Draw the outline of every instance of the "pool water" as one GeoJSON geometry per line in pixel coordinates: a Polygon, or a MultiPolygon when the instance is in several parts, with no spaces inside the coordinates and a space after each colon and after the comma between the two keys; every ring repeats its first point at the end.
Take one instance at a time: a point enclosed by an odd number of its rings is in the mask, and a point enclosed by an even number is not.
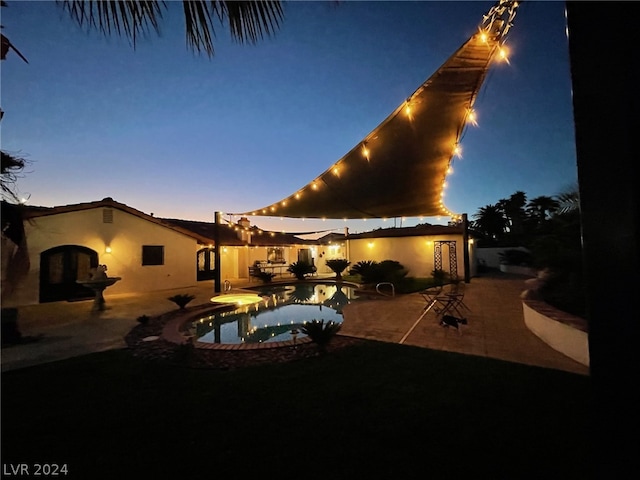
{"type": "Polygon", "coordinates": [[[261,300],[257,303],[239,306],[233,311],[211,313],[196,320],[192,325],[192,332],[199,342],[232,344],[274,342],[294,340],[292,330],[297,330],[296,339],[306,336],[300,331],[304,323],[315,319],[339,323],[343,321],[342,308],[355,298],[354,288],[341,283],[297,283],[290,285],[277,285],[265,286],[254,289],[261,300]]]}

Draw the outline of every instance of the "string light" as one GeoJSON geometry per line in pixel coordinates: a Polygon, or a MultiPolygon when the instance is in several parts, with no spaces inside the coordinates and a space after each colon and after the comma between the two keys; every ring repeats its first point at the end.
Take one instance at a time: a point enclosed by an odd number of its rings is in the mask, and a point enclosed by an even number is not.
{"type": "Polygon", "coordinates": [[[471,123],[473,126],[477,126],[477,116],[475,111],[471,108],[469,108],[467,114],[467,123],[471,123]]]}
{"type": "Polygon", "coordinates": [[[508,63],[506,64],[510,64],[508,57],[509,52],[507,48],[503,46],[498,49],[498,60],[508,63]]]}
{"type": "Polygon", "coordinates": [[[368,162],[370,159],[369,155],[370,155],[369,149],[367,148],[366,143],[363,143],[362,149],[362,153],[365,158],[366,158],[368,162]]]}
{"type": "MultiPolygon", "coordinates": [[[[509,51],[504,44],[507,33],[512,25],[518,3],[507,0],[500,0],[498,5],[494,6],[483,18],[482,23],[473,39],[487,44],[494,59],[509,64],[509,51]]],[[[454,157],[462,158],[462,147],[458,142],[462,138],[466,124],[478,125],[477,113],[469,104],[464,117],[464,122],[457,134],[457,139],[453,147],[451,157],[441,184],[440,199],[444,198],[445,190],[448,186],[447,176],[453,174],[454,170],[451,165],[454,157]]],[[[262,210],[262,214],[267,214],[267,211],[275,212],[278,208],[287,206],[290,200],[300,200],[305,189],[319,190],[320,182],[325,180],[330,171],[336,178],[341,178],[344,167],[339,165],[344,160],[352,160],[347,158],[336,163],[328,170],[299,191],[282,201],[262,210]]],[[[363,157],[370,163],[371,152],[368,143],[370,139],[377,140],[378,136],[374,130],[366,139],[361,141],[360,151],[363,157]]],[[[409,96],[400,109],[409,120],[414,121],[416,103],[409,96]]],[[[454,214],[444,207],[441,199],[439,210],[455,218],[454,214]]],[[[420,96],[420,101],[424,100],[420,96]]],[[[256,215],[255,211],[251,215],[256,215]]],[[[323,221],[327,219],[323,217],[323,221]]]]}
{"type": "Polygon", "coordinates": [[[461,158],[462,158],[462,150],[459,144],[456,144],[454,147],[453,154],[458,157],[461,158]]]}

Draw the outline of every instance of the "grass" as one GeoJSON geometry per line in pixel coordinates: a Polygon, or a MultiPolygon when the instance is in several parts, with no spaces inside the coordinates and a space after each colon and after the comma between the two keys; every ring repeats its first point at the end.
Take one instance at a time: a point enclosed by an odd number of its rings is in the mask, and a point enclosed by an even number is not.
{"type": "Polygon", "coordinates": [[[319,479],[392,478],[544,478],[587,478],[589,470],[589,377],[484,358],[376,342],[368,342],[324,355],[284,364],[273,364],[228,371],[172,367],[131,356],[127,350],[104,352],[2,374],[2,463],[67,463],[70,478],[92,479],[135,478],[259,478],[263,477],[319,479]]]}

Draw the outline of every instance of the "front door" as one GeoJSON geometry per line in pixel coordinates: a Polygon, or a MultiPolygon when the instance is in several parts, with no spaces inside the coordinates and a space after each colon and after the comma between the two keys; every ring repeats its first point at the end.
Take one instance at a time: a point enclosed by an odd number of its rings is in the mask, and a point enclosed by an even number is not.
{"type": "Polygon", "coordinates": [[[90,269],[98,266],[98,255],[95,251],[85,247],[74,245],[65,245],[63,246],[55,247],[42,253],[40,259],[40,292],[39,299],[40,303],[59,301],[69,301],[93,298],[94,294],[92,290],[77,283],[76,280],[89,278],[90,269]]]}

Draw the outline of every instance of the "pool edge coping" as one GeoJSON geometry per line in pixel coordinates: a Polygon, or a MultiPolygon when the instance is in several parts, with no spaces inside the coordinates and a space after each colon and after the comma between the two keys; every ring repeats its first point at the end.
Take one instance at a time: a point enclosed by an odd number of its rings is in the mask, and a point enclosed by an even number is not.
{"type": "MultiPolygon", "coordinates": [[[[226,351],[271,349],[295,346],[312,342],[311,338],[304,337],[294,340],[271,342],[230,344],[231,343],[214,343],[202,342],[195,340],[193,336],[184,334],[182,329],[185,324],[192,321],[204,311],[208,311],[226,310],[237,305],[230,303],[222,303],[216,304],[212,302],[209,304],[202,304],[194,307],[188,311],[169,320],[163,327],[160,337],[167,341],[178,345],[182,345],[192,342],[195,348],[206,350],[222,350],[226,351]]],[[[235,293],[242,293],[255,292],[255,290],[248,288],[242,288],[240,289],[233,289],[235,293]]],[[[299,283],[338,283],[315,280],[310,281],[299,281],[299,283]]],[[[352,287],[360,286],[352,282],[340,282],[348,284],[352,287]]],[[[218,296],[217,294],[211,297],[218,296]]]]}

